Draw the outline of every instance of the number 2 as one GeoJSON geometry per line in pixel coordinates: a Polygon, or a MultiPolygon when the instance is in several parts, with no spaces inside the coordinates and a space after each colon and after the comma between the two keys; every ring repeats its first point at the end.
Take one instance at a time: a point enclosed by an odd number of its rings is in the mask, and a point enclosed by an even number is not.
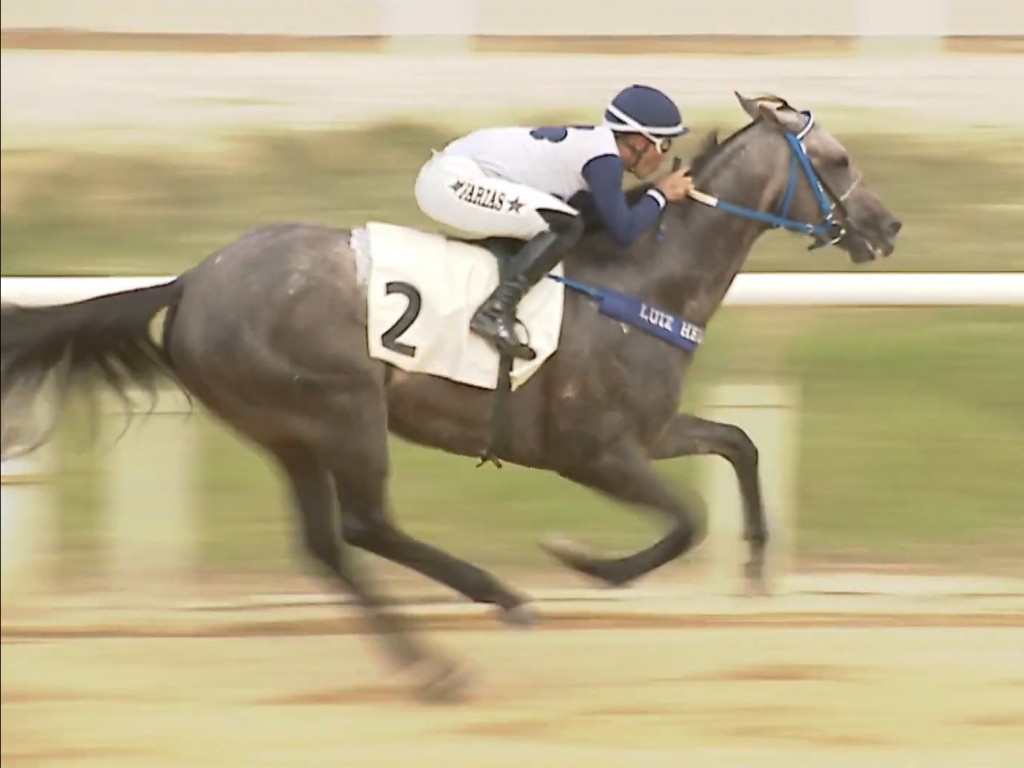
{"type": "Polygon", "coordinates": [[[384,347],[404,356],[413,357],[417,351],[415,346],[399,341],[399,337],[406,332],[418,317],[422,307],[422,297],[417,288],[409,283],[401,281],[391,281],[386,284],[386,295],[399,294],[407,297],[408,303],[403,313],[390,328],[382,334],[381,341],[384,347]]]}

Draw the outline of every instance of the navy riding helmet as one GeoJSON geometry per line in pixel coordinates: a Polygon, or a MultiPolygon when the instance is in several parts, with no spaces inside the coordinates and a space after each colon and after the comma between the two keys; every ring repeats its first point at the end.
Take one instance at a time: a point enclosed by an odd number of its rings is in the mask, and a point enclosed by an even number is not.
{"type": "Polygon", "coordinates": [[[661,91],[649,86],[634,84],[620,91],[606,108],[604,115],[604,124],[615,131],[642,134],[658,147],[662,147],[662,140],[685,135],[690,130],[683,125],[681,113],[673,101],[661,91]]]}

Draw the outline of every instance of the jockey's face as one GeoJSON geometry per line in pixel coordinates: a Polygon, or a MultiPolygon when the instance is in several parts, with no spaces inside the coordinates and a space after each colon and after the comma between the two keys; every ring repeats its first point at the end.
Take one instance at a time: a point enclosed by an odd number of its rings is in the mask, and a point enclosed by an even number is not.
{"type": "Polygon", "coordinates": [[[664,158],[666,153],[671,147],[671,139],[657,139],[657,143],[640,134],[625,134],[617,138],[621,157],[627,170],[631,172],[638,178],[643,179],[656,171],[664,158]]]}

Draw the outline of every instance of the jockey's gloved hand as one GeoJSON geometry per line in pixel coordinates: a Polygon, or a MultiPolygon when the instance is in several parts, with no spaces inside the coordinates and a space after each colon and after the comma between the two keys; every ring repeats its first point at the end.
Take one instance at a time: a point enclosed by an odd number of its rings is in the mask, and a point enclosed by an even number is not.
{"type": "Polygon", "coordinates": [[[695,186],[688,167],[684,167],[674,171],[670,172],[661,177],[654,185],[664,196],[669,202],[683,200],[695,186]]]}

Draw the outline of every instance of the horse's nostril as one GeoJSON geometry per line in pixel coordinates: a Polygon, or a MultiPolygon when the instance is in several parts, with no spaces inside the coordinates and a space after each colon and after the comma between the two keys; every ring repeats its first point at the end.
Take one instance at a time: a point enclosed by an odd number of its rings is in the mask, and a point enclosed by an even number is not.
{"type": "Polygon", "coordinates": [[[901,230],[902,226],[902,222],[897,219],[893,219],[889,226],[889,234],[892,236],[896,236],[901,230]]]}

